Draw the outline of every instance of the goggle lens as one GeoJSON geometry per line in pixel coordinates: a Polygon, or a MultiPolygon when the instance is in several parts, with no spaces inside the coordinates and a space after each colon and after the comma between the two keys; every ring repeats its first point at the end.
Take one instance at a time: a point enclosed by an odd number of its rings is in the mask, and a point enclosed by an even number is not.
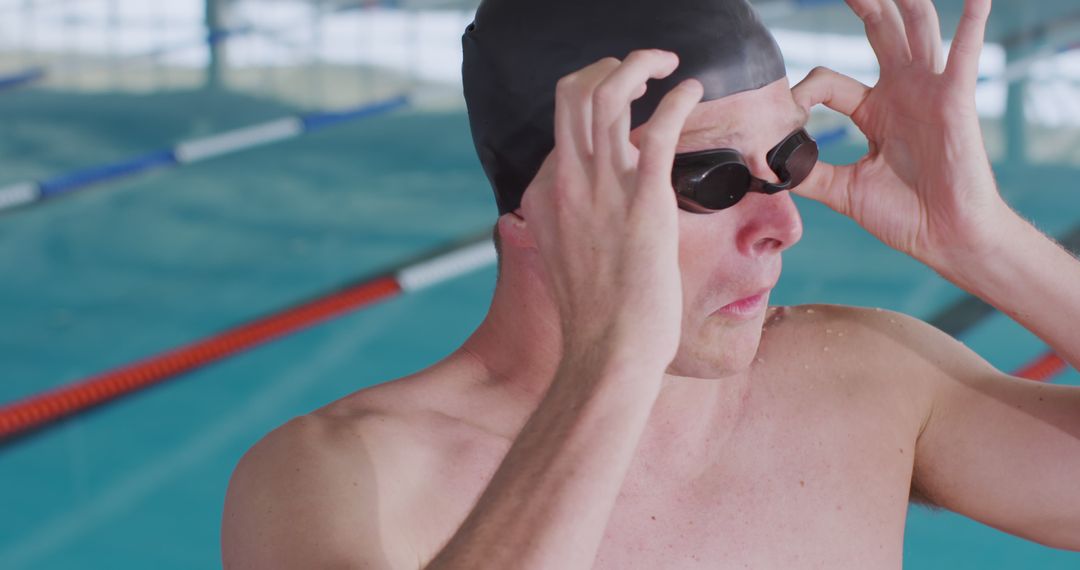
{"type": "Polygon", "coordinates": [[[680,205],[683,209],[697,213],[710,213],[732,207],[749,192],[772,194],[793,188],[804,181],[818,160],[818,146],[804,129],[799,129],[787,137],[767,154],[767,162],[780,179],[780,183],[771,183],[754,177],[738,152],[732,149],[709,150],[677,155],[672,173],[672,182],[680,205]]]}

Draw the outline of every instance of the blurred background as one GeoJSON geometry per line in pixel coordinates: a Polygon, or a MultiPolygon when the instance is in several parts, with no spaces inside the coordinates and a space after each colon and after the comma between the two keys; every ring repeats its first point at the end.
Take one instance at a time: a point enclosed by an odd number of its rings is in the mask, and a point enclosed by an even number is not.
{"type": "MultiPolygon", "coordinates": [[[[473,0],[169,0],[0,0],[0,406],[138,362],[373,277],[488,232],[497,212],[471,142],[460,86],[460,36],[476,8],[473,0]]],[[[422,369],[455,349],[484,316],[494,283],[494,267],[485,261],[480,268],[386,300],[0,443],[0,569],[219,567],[220,514],[229,475],[242,453],[270,429],[356,390],[422,369]]],[[[1075,248],[1080,232],[1080,4],[1074,1],[996,0],[989,28],[978,97],[985,139],[1003,193],[1011,204],[1047,233],[1075,248]]],[[[929,320],[955,334],[1002,370],[1016,371],[1044,357],[1048,347],[1005,317],[986,310],[930,270],[882,245],[844,218],[802,199],[805,239],[786,254],[785,273],[772,299],[775,304],[826,302],[891,308],[929,320]]],[[[951,514],[912,508],[906,535],[905,564],[912,568],[1079,568],[1080,554],[1049,550],[951,514]]],[[[874,84],[878,67],[858,19],[840,1],[756,1],[782,47],[793,84],[818,64],[874,84]]],[[[809,125],[829,162],[853,162],[866,151],[865,141],[845,118],[819,108],[809,125]]],[[[951,38],[963,4],[960,0],[938,1],[944,35],[951,38]]],[[[1044,380],[1080,385],[1078,373],[1051,365],[1044,380]]]]}

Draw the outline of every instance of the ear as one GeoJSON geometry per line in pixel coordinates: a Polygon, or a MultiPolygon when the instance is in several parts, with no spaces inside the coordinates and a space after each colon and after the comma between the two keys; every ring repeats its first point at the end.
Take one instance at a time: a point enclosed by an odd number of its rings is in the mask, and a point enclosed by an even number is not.
{"type": "Polygon", "coordinates": [[[536,242],[525,219],[521,215],[521,208],[503,215],[498,220],[498,231],[504,248],[508,246],[520,248],[536,249],[536,242]]]}

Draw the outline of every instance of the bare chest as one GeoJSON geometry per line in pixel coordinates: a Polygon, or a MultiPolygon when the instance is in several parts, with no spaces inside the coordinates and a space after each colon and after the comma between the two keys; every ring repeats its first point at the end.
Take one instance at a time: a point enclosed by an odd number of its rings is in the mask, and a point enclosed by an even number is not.
{"type": "MultiPolygon", "coordinates": [[[[830,398],[818,399],[783,398],[751,412],[717,450],[703,444],[701,453],[683,458],[638,453],[624,482],[597,556],[596,568],[900,568],[916,431],[901,416],[867,398],[844,402],[830,398]]],[[[508,447],[478,442],[456,451],[453,462],[443,465],[424,501],[426,513],[418,538],[425,557],[433,557],[473,507],[508,447]]]]}
{"type": "Polygon", "coordinates": [[[746,439],[731,447],[731,455],[719,458],[702,477],[687,481],[673,475],[668,485],[638,483],[628,479],[610,520],[595,568],[900,568],[910,474],[910,449],[905,442],[858,435],[853,430],[846,435],[814,429],[801,430],[780,430],[761,440],[746,439]]]}

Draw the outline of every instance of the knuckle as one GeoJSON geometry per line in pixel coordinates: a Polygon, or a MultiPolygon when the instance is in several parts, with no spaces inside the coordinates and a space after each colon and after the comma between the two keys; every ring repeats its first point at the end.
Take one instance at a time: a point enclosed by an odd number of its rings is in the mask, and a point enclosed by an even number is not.
{"type": "Polygon", "coordinates": [[[627,56],[625,61],[628,63],[636,63],[642,61],[656,58],[659,53],[659,50],[649,49],[638,49],[630,52],[627,56]]]}
{"type": "Polygon", "coordinates": [[[563,166],[559,166],[555,171],[551,183],[551,188],[554,195],[565,195],[571,193],[577,182],[577,174],[570,168],[563,166]]]}
{"type": "Polygon", "coordinates": [[[556,95],[565,97],[565,96],[570,94],[577,86],[579,77],[577,71],[564,76],[559,79],[556,84],[556,95]]]}
{"type": "Polygon", "coordinates": [[[663,145],[667,144],[669,137],[658,129],[654,128],[645,129],[641,134],[640,139],[640,146],[644,154],[644,152],[663,147],[663,145]]]}
{"type": "Polygon", "coordinates": [[[860,16],[866,24],[877,25],[882,23],[884,16],[880,8],[869,8],[860,16]]]}
{"type": "Polygon", "coordinates": [[[604,110],[621,103],[619,93],[616,85],[610,82],[605,81],[593,92],[592,99],[594,107],[604,110]]]}
{"type": "Polygon", "coordinates": [[[582,69],[579,73],[591,77],[608,75],[614,69],[620,66],[623,63],[619,59],[611,56],[607,56],[598,60],[592,64],[582,69]]]}

